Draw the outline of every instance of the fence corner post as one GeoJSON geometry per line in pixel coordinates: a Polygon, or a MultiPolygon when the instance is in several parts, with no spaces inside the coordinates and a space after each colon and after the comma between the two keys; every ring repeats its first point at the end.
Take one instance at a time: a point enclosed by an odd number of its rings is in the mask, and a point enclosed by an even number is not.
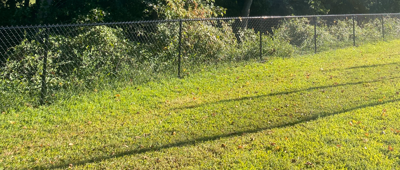
{"type": "Polygon", "coordinates": [[[354,14],[352,18],[353,22],[353,46],[356,46],[356,43],[355,40],[356,42],[355,38],[356,40],[355,33],[355,17],[356,17],[354,14]]]}
{"type": "Polygon", "coordinates": [[[314,20],[314,52],[316,55],[317,51],[317,28],[316,30],[317,24],[317,18],[315,15],[314,20]]]}
{"type": "Polygon", "coordinates": [[[178,55],[178,78],[182,78],[181,75],[181,54],[182,38],[182,19],[180,19],[179,22],[179,40],[178,55]]]}
{"type": "Polygon", "coordinates": [[[262,50],[263,46],[262,48],[262,33],[261,28],[259,32],[260,36],[259,34],[260,38],[260,60],[262,60],[262,54],[263,56],[262,50]]]}
{"type": "Polygon", "coordinates": [[[47,25],[44,30],[44,35],[43,40],[44,50],[43,63],[43,67],[41,79],[41,94],[40,103],[41,105],[45,104],[45,100],[47,93],[46,77],[47,71],[47,67],[48,49],[48,44],[49,38],[47,25]]]}

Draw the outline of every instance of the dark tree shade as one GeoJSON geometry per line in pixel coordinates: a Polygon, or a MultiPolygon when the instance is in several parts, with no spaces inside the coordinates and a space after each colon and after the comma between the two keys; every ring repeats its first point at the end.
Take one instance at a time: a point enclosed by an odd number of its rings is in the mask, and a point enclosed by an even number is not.
{"type": "Polygon", "coordinates": [[[35,4],[29,4],[29,0],[8,0],[4,1],[0,1],[0,15],[2,18],[0,21],[0,26],[11,25],[20,25],[37,24],[68,23],[75,22],[79,18],[83,18],[89,14],[92,9],[98,9],[108,14],[105,16],[103,21],[128,21],[135,20],[152,19],[152,16],[150,16],[146,13],[143,12],[147,7],[145,2],[149,2],[152,0],[115,0],[111,1],[107,0],[50,0],[52,1],[44,0],[36,0],[35,4]],[[46,5],[49,1],[51,5],[46,5]]]}
{"type": "MultiPolygon", "coordinates": [[[[29,0],[2,0],[0,3],[0,26],[11,25],[47,24],[58,23],[70,23],[86,17],[94,17],[89,15],[91,10],[96,9],[99,11],[104,11],[107,15],[103,17],[101,21],[109,22],[116,21],[126,21],[150,19],[157,19],[157,14],[143,11],[150,10],[145,4],[159,2],[166,4],[163,0],[72,0],[36,0],[36,4],[29,4],[29,0]],[[44,5],[50,2],[50,5],[44,5]]],[[[376,13],[395,13],[400,12],[400,0],[215,0],[215,5],[223,7],[227,9],[226,16],[243,16],[244,8],[251,2],[250,16],[275,15],[302,15],[325,14],[376,13]]],[[[91,22],[97,22],[100,20],[91,20],[91,22]]]]}

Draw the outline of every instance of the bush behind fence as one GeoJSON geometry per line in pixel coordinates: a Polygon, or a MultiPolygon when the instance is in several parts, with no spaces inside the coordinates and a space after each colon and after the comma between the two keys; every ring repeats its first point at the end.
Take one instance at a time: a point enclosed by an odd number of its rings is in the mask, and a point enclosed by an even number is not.
{"type": "Polygon", "coordinates": [[[376,41],[395,39],[400,37],[400,14],[370,14],[366,15],[297,16],[281,17],[261,17],[197,19],[111,23],[32,26],[0,27],[0,111],[22,108],[27,106],[32,107],[65,99],[82,93],[137,84],[167,76],[177,76],[181,78],[203,66],[224,62],[258,59],[263,60],[273,57],[289,57],[333,49],[359,45],[376,41]]]}

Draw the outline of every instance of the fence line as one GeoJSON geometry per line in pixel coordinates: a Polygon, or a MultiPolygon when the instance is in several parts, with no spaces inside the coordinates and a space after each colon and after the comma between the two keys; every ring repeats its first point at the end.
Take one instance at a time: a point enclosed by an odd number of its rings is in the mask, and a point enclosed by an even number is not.
{"type": "Polygon", "coordinates": [[[354,14],[332,15],[288,16],[234,17],[226,18],[186,19],[103,23],[21,26],[14,26],[0,27],[0,54],[1,88],[0,111],[10,108],[22,101],[23,102],[44,104],[79,90],[95,89],[114,81],[139,82],[167,74],[172,73],[182,78],[189,73],[187,69],[193,71],[201,65],[208,65],[215,62],[255,59],[262,59],[266,57],[289,57],[293,55],[309,54],[330,49],[348,47],[351,43],[355,46],[359,44],[389,39],[395,39],[400,37],[400,14],[384,13],[386,14],[354,14]],[[20,98],[12,100],[5,98],[21,94],[20,98]],[[34,96],[40,96],[38,100],[34,96]]]}
{"type": "Polygon", "coordinates": [[[305,18],[328,17],[343,17],[366,16],[391,16],[400,15],[400,13],[378,13],[374,14],[347,14],[325,15],[308,15],[286,16],[263,16],[241,17],[226,17],[208,18],[204,18],[184,19],[162,20],[157,20],[137,21],[115,22],[95,23],[73,24],[51,24],[24,26],[0,26],[0,30],[5,29],[14,29],[35,28],[48,28],[59,27],[82,26],[104,26],[120,24],[132,24],[155,23],[178,22],[183,21],[181,22],[194,21],[201,21],[220,20],[224,20],[247,19],[280,19],[301,18],[305,18]]]}

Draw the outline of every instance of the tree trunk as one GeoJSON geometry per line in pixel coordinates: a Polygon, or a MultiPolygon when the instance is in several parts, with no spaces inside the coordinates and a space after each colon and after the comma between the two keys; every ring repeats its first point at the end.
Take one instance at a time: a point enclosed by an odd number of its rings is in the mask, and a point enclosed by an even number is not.
{"type": "Polygon", "coordinates": [[[31,0],[24,0],[24,7],[27,8],[29,7],[30,1],[31,0]]]}
{"type": "MultiPolygon", "coordinates": [[[[242,9],[241,16],[244,17],[249,17],[250,12],[250,8],[253,0],[245,0],[244,5],[242,9]]],[[[244,19],[242,22],[242,29],[246,29],[248,24],[248,19],[244,19]]]]}
{"type": "MultiPolygon", "coordinates": [[[[239,19],[241,20],[236,20],[234,24],[233,25],[233,31],[235,34],[235,36],[239,44],[242,42],[241,32],[245,29],[247,28],[248,23],[248,19],[239,19]]],[[[241,17],[248,17],[250,13],[250,8],[253,0],[243,0],[237,5],[242,5],[241,17]]]]}
{"type": "Polygon", "coordinates": [[[41,22],[45,21],[47,17],[48,11],[49,10],[53,0],[37,0],[39,11],[39,19],[41,22]]]}

